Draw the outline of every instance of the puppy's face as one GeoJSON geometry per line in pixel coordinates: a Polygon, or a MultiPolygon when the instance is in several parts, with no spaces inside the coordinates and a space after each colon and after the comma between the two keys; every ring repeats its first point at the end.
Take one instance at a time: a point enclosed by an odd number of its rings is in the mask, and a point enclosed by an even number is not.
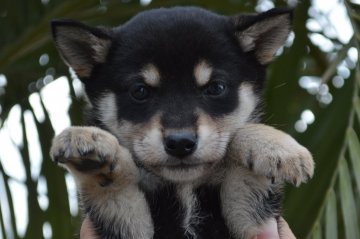
{"type": "Polygon", "coordinates": [[[229,141],[236,130],[247,122],[255,120],[260,91],[264,82],[265,66],[272,58],[277,49],[283,44],[290,30],[290,12],[285,10],[275,10],[258,15],[244,15],[228,18],[197,8],[174,8],[148,11],[138,15],[124,25],[113,29],[92,28],[77,22],[69,21],[53,21],[53,32],[56,44],[66,63],[73,68],[83,82],[92,107],[91,117],[96,124],[116,135],[120,143],[130,149],[138,165],[166,179],[173,181],[192,181],[210,173],[212,168],[222,161],[229,141]]]}

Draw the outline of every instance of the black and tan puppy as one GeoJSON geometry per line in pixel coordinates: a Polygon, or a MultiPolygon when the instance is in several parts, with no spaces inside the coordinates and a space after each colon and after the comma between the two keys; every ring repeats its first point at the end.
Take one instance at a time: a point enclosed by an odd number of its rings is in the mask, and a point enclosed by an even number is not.
{"type": "Polygon", "coordinates": [[[56,162],[70,171],[75,178],[84,208],[95,226],[98,234],[104,239],[180,239],[184,238],[203,239],[249,238],[257,234],[269,219],[279,217],[282,181],[288,181],[297,185],[313,175],[313,162],[310,153],[289,136],[268,126],[259,124],[259,105],[265,80],[265,69],[278,49],[283,45],[290,31],[292,11],[281,9],[275,9],[256,15],[221,16],[192,6],[147,11],[139,14],[125,24],[115,28],[95,28],[73,21],[53,21],[52,27],[55,43],[66,64],[72,67],[84,84],[89,101],[90,109],[88,113],[92,127],[70,127],[54,139],[51,155],[56,162]]]}

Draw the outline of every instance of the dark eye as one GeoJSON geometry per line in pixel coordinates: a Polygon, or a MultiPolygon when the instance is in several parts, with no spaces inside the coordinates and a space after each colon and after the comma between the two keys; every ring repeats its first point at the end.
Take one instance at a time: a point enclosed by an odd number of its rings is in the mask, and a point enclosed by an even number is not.
{"type": "Polygon", "coordinates": [[[141,103],[146,101],[150,96],[150,91],[148,87],[142,84],[140,84],[133,86],[130,90],[130,94],[132,98],[136,101],[141,103]]]}
{"type": "Polygon", "coordinates": [[[224,94],[226,90],[226,86],[224,82],[218,82],[214,81],[216,82],[210,82],[204,90],[204,94],[208,96],[220,96],[224,94]]]}

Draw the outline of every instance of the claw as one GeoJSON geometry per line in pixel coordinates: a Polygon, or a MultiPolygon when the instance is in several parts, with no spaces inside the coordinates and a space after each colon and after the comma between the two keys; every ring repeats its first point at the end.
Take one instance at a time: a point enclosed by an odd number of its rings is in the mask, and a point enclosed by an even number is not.
{"type": "Polygon", "coordinates": [[[253,165],[254,167],[252,158],[253,157],[252,155],[252,151],[250,150],[248,157],[246,159],[248,166],[248,167],[252,172],[253,169],[253,165]]]}
{"type": "Polygon", "coordinates": [[[297,180],[297,178],[293,178],[292,182],[294,186],[295,185],[297,188],[300,184],[300,181],[297,180]]]}
{"type": "Polygon", "coordinates": [[[59,158],[59,156],[55,156],[54,158],[53,156],[53,160],[56,165],[60,164],[59,163],[60,156],[59,158]]]}
{"type": "Polygon", "coordinates": [[[271,184],[274,184],[276,181],[275,176],[271,174],[269,174],[265,177],[271,181],[271,184]]]}
{"type": "Polygon", "coordinates": [[[94,152],[94,149],[84,148],[78,148],[78,153],[81,154],[79,155],[83,157],[88,155],[94,152]]]}
{"type": "Polygon", "coordinates": [[[64,150],[59,150],[56,155],[53,156],[53,158],[54,162],[58,165],[60,163],[64,163],[64,160],[63,160],[65,157],[64,158],[65,152],[64,150]]]}
{"type": "Polygon", "coordinates": [[[103,162],[107,161],[106,158],[107,160],[107,156],[103,154],[99,153],[98,156],[101,162],[103,162]]]}

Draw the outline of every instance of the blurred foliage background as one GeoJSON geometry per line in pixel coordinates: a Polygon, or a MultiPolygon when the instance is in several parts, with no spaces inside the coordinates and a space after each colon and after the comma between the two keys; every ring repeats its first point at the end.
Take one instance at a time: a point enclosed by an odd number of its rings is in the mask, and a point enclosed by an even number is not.
{"type": "Polygon", "coordinates": [[[359,140],[360,104],[358,89],[360,85],[360,72],[358,66],[358,45],[360,38],[360,1],[340,0],[315,0],[311,1],[281,0],[225,0],[144,0],[140,1],[122,0],[0,0],[0,239],[76,238],[80,220],[74,183],[69,175],[52,164],[48,153],[53,135],[71,124],[78,125],[82,123],[83,92],[79,81],[61,61],[51,41],[49,23],[53,18],[73,18],[95,25],[115,26],[124,22],[139,11],[162,6],[189,5],[201,6],[219,13],[230,15],[242,12],[264,11],[275,6],[286,6],[295,7],[294,30],[285,47],[279,51],[280,58],[269,67],[269,79],[266,92],[266,113],[264,122],[290,133],[313,152],[316,163],[315,177],[307,184],[299,188],[287,187],[283,213],[298,238],[360,238],[359,224],[360,206],[360,144],[359,140]]]}

